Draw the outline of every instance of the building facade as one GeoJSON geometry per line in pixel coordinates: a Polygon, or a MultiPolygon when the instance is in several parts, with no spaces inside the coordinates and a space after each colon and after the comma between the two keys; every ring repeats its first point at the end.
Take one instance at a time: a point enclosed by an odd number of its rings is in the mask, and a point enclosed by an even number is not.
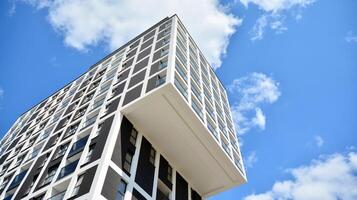
{"type": "Polygon", "coordinates": [[[246,178],[226,91],[214,72],[178,17],[175,15],[164,19],[95,64],[85,73],[41,102],[19,117],[1,141],[0,145],[0,198],[5,200],[36,199],[58,200],[63,199],[100,199],[118,200],[122,199],[197,200],[205,198],[246,182],[246,178]]]}

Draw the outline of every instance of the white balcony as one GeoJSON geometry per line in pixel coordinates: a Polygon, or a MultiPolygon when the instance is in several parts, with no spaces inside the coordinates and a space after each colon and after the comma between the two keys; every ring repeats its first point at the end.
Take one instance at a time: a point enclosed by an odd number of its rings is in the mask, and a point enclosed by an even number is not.
{"type": "Polygon", "coordinates": [[[221,146],[214,137],[203,124],[175,87],[170,82],[151,93],[125,106],[122,111],[138,130],[142,132],[163,154],[172,166],[176,167],[179,171],[198,192],[205,197],[215,194],[246,182],[246,178],[239,170],[231,159],[227,155],[221,146]]]}

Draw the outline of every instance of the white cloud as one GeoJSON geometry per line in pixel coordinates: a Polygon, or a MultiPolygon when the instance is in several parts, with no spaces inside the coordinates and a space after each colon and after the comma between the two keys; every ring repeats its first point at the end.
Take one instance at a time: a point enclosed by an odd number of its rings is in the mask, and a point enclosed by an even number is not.
{"type": "Polygon", "coordinates": [[[0,86],[0,98],[1,100],[4,96],[4,91],[0,86]]]}
{"type": "Polygon", "coordinates": [[[287,27],[284,25],[285,17],[286,19],[285,15],[275,14],[264,14],[258,18],[252,29],[250,33],[252,35],[251,39],[252,41],[259,40],[263,39],[265,32],[266,29],[269,28],[275,32],[276,34],[280,34],[286,31],[287,31],[287,27]]]}
{"type": "Polygon", "coordinates": [[[356,147],[353,145],[349,146],[347,146],[346,149],[350,151],[352,151],[356,150],[356,147]]]}
{"type": "Polygon", "coordinates": [[[182,20],[209,60],[213,67],[219,67],[221,64],[221,58],[225,55],[230,36],[235,32],[237,27],[241,24],[242,20],[231,14],[227,8],[216,0],[173,0],[169,1],[161,0],[146,1],[136,0],[125,0],[121,1],[107,0],[56,0],[52,1],[46,0],[24,0],[39,9],[48,9],[48,19],[53,28],[63,35],[66,44],[79,50],[86,50],[90,47],[102,42],[107,44],[111,50],[115,49],[135,36],[165,17],[170,16],[176,13],[182,20]]]}
{"type": "Polygon", "coordinates": [[[55,67],[59,67],[60,65],[56,56],[52,56],[49,60],[51,66],[55,67]]]}
{"type": "Polygon", "coordinates": [[[237,100],[231,108],[232,112],[235,122],[238,134],[242,135],[254,127],[257,127],[263,130],[265,129],[266,121],[266,117],[263,112],[260,106],[265,103],[271,104],[278,100],[281,93],[279,89],[279,83],[270,77],[264,74],[260,73],[252,73],[247,76],[237,79],[233,80],[232,84],[228,86],[228,90],[233,96],[237,100]]]}
{"type": "Polygon", "coordinates": [[[300,13],[296,15],[295,18],[298,22],[299,21],[302,19],[302,13],[301,15],[300,13]]]}
{"type": "Polygon", "coordinates": [[[263,130],[265,129],[266,119],[265,115],[264,114],[260,108],[256,108],[255,110],[256,114],[254,118],[252,119],[253,123],[259,127],[259,128],[263,130]]]}
{"type": "MultiPolygon", "coordinates": [[[[3,91],[5,90],[0,87],[0,99],[1,101],[4,97],[4,93],[6,93],[3,91]]],[[[0,100],[0,111],[2,108],[2,103],[0,100]]]]}
{"type": "Polygon", "coordinates": [[[324,141],[322,137],[318,135],[317,135],[314,137],[315,143],[317,146],[317,147],[321,147],[324,143],[324,141]]]}
{"type": "Polygon", "coordinates": [[[354,35],[352,31],[349,31],[346,37],[345,38],[346,41],[350,43],[353,42],[357,42],[357,35],[354,35]]]}
{"type": "Polygon", "coordinates": [[[304,7],[308,6],[314,2],[316,1],[314,0],[240,0],[242,4],[248,7],[249,4],[254,4],[256,5],[261,9],[267,12],[269,12],[276,13],[281,11],[290,9],[294,7],[304,7]]]}
{"type": "Polygon", "coordinates": [[[252,35],[251,39],[252,41],[264,39],[263,38],[266,29],[270,29],[277,34],[283,33],[287,28],[284,22],[287,16],[286,13],[290,11],[298,9],[299,11],[294,18],[298,21],[302,19],[302,15],[300,12],[301,9],[313,4],[316,0],[239,0],[246,8],[251,4],[258,6],[264,13],[257,19],[255,24],[252,29],[251,34],[252,35]]]}
{"type": "Polygon", "coordinates": [[[253,152],[250,152],[247,158],[244,163],[245,163],[245,167],[246,166],[249,168],[253,167],[253,163],[254,165],[258,160],[258,158],[255,151],[251,151],[253,152]]]}
{"type": "Polygon", "coordinates": [[[285,32],[287,29],[287,28],[284,24],[285,17],[284,15],[280,16],[282,15],[276,15],[275,17],[274,15],[274,20],[272,20],[270,24],[270,28],[276,32],[278,34],[285,32]]]}
{"type": "Polygon", "coordinates": [[[262,16],[258,18],[254,26],[253,27],[252,32],[251,30],[252,35],[251,39],[252,41],[259,40],[263,39],[264,30],[268,24],[268,16],[266,15],[262,15],[262,16]]]}
{"type": "Polygon", "coordinates": [[[353,152],[346,154],[336,154],[325,156],[320,156],[320,158],[311,162],[309,165],[297,167],[298,168],[287,170],[293,177],[289,180],[279,181],[275,182],[271,190],[258,194],[252,194],[244,198],[244,200],[271,200],[275,199],[284,200],[309,200],[314,199],[333,200],[337,200],[341,199],[346,200],[353,200],[357,199],[357,153],[353,152]]]}
{"type": "Polygon", "coordinates": [[[14,3],[12,4],[11,5],[11,6],[8,11],[8,16],[11,17],[16,13],[16,4],[14,3]]]}

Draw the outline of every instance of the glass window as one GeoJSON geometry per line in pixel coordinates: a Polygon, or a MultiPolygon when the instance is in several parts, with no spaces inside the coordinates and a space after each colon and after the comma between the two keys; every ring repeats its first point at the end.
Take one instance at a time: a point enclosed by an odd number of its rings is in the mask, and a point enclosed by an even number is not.
{"type": "Polygon", "coordinates": [[[78,128],[79,124],[78,122],[77,124],[73,125],[70,126],[70,129],[67,135],[71,135],[75,133],[78,128]]]}
{"type": "Polygon", "coordinates": [[[45,158],[42,162],[40,166],[39,167],[39,168],[43,167],[48,159],[48,153],[45,158]]]}
{"type": "Polygon", "coordinates": [[[33,198],[32,200],[43,200],[45,195],[46,194],[41,194],[41,195],[33,198]]]}
{"type": "Polygon", "coordinates": [[[13,194],[6,194],[7,196],[2,200],[11,200],[13,196],[13,194]]]}
{"type": "Polygon", "coordinates": [[[168,47],[166,47],[162,49],[161,48],[160,55],[161,56],[167,55],[169,51],[168,47]]]}
{"type": "Polygon", "coordinates": [[[77,195],[79,191],[80,186],[83,180],[83,175],[80,175],[80,177],[79,175],[75,186],[72,193],[72,197],[77,196],[77,195]]]}
{"type": "Polygon", "coordinates": [[[43,186],[49,184],[52,180],[54,177],[56,173],[57,167],[50,169],[46,176],[41,185],[43,186]]]}
{"type": "Polygon", "coordinates": [[[171,166],[168,166],[167,170],[168,169],[167,175],[167,179],[171,182],[172,182],[172,170],[171,166]]]}
{"type": "Polygon", "coordinates": [[[163,46],[169,43],[170,39],[169,41],[169,37],[166,37],[168,38],[164,38],[162,41],[162,44],[163,46]]]}
{"type": "Polygon", "coordinates": [[[6,178],[3,182],[0,187],[0,190],[3,190],[6,186],[9,181],[9,178],[6,178]]]}
{"type": "Polygon", "coordinates": [[[15,166],[17,166],[21,164],[24,158],[24,156],[20,156],[19,158],[18,156],[17,162],[16,160],[15,166]]]}
{"type": "Polygon", "coordinates": [[[19,146],[21,147],[16,148],[14,154],[15,155],[17,155],[19,153],[23,146],[19,146]]]}
{"type": "Polygon", "coordinates": [[[166,77],[166,75],[157,75],[157,79],[155,85],[157,87],[165,83],[166,77]]]}
{"type": "Polygon", "coordinates": [[[28,194],[31,190],[34,185],[35,181],[36,182],[38,175],[37,173],[33,178],[30,185],[28,187],[26,191],[25,190],[25,194],[28,194]]]}
{"type": "Polygon", "coordinates": [[[101,133],[102,127],[104,125],[100,124],[99,123],[96,133],[96,135],[99,135],[101,133]]]}
{"type": "Polygon", "coordinates": [[[94,148],[95,148],[95,144],[91,144],[93,145],[90,145],[88,153],[86,157],[85,162],[86,163],[90,162],[93,152],[94,148]]]}
{"type": "Polygon", "coordinates": [[[93,98],[94,94],[95,93],[90,93],[92,94],[87,95],[84,99],[83,103],[85,103],[89,101],[93,98]]]}
{"type": "Polygon", "coordinates": [[[117,187],[117,191],[116,200],[123,200],[124,198],[125,193],[127,185],[128,184],[124,181],[122,179],[117,187]]]}
{"type": "Polygon", "coordinates": [[[161,60],[159,63],[159,70],[160,70],[167,67],[167,60],[161,60]]]}
{"type": "Polygon", "coordinates": [[[76,119],[84,115],[87,109],[87,106],[84,107],[78,110],[74,118],[75,119],[76,119]]]}
{"type": "Polygon", "coordinates": [[[51,144],[54,145],[58,142],[60,135],[61,134],[58,134],[55,139],[55,141],[51,144]]]}
{"type": "Polygon", "coordinates": [[[60,145],[59,152],[58,150],[57,154],[55,158],[57,158],[63,156],[65,154],[68,147],[68,144],[66,144],[61,146],[60,145]]]}
{"type": "Polygon", "coordinates": [[[130,141],[131,144],[135,146],[136,141],[138,132],[137,131],[136,129],[132,129],[129,141],[130,141]]]}
{"type": "Polygon", "coordinates": [[[88,135],[84,137],[79,139],[73,144],[68,156],[69,157],[74,155],[82,151],[84,148],[86,144],[89,137],[89,135],[88,135]]]}
{"type": "Polygon", "coordinates": [[[2,168],[1,173],[0,171],[0,176],[4,174],[7,170],[10,164],[6,164],[8,165],[4,165],[2,168]]]}
{"type": "Polygon", "coordinates": [[[77,160],[75,161],[71,163],[70,163],[61,169],[57,180],[58,180],[74,172],[77,166],[79,160],[77,160]]]}
{"type": "Polygon", "coordinates": [[[126,154],[124,163],[123,167],[126,172],[129,173],[130,173],[130,171],[132,160],[133,155],[129,150],[126,154]]]}
{"type": "Polygon", "coordinates": [[[149,162],[154,165],[155,161],[155,158],[156,152],[154,148],[151,148],[149,162]]]}

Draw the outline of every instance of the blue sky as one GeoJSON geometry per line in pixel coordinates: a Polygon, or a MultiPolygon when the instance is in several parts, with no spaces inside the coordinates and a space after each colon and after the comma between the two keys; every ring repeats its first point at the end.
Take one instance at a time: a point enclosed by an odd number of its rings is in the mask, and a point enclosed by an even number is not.
{"type": "MultiPolygon", "coordinates": [[[[148,19],[144,9],[134,10],[144,14],[135,18],[136,27],[123,28],[116,32],[114,28],[107,31],[115,34],[106,33],[97,27],[110,25],[104,18],[93,24],[84,20],[80,23],[72,23],[72,15],[63,15],[63,9],[69,12],[89,14],[82,8],[76,11],[76,5],[52,5],[49,1],[0,1],[0,133],[2,137],[19,115],[82,73],[92,64],[107,54],[118,45],[146,28],[163,17],[177,12],[214,65],[217,73],[229,92],[229,96],[235,116],[240,139],[248,176],[248,183],[213,197],[210,199],[244,199],[248,200],[279,199],[357,199],[357,138],[356,134],[357,126],[355,114],[357,109],[357,1],[351,0],[336,1],[304,0],[253,1],[249,0],[216,2],[203,0],[198,1],[208,7],[207,11],[197,12],[194,8],[198,5],[175,4],[176,0],[162,5],[169,8],[148,19]],[[214,16],[217,27],[205,23],[199,24],[194,18],[214,16]],[[90,29],[91,35],[83,35],[77,34],[93,25],[90,29]],[[215,41],[210,46],[204,41],[215,41]],[[173,9],[170,3],[180,7],[173,9]]],[[[119,18],[123,23],[131,17],[119,18]]],[[[121,5],[130,8],[136,3],[121,5]]],[[[90,15],[94,13],[101,11],[91,10],[90,15]]]]}

